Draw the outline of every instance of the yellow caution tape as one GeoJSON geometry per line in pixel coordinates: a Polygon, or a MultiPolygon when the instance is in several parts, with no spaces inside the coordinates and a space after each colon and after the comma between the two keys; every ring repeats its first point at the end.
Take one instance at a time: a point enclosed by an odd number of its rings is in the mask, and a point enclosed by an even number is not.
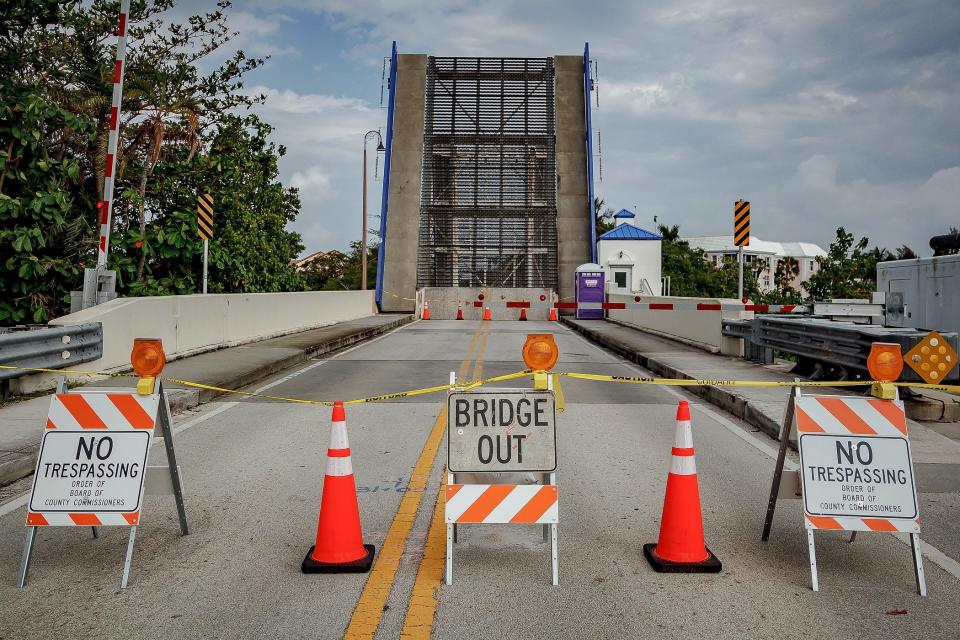
{"type": "MultiPolygon", "coordinates": [[[[690,379],[656,378],[577,373],[571,372],[558,372],[554,375],[580,379],[607,382],[669,386],[705,386],[728,387],[840,387],[869,386],[879,382],[870,380],[820,381],[803,380],[799,381],[747,381],[716,379],[690,379]]],[[[943,385],[908,382],[893,382],[892,386],[937,390],[953,393],[960,393],[960,385],[943,385]]]]}
{"type": "MultiPolygon", "coordinates": [[[[558,410],[562,412],[565,408],[564,394],[559,382],[560,377],[603,382],[649,385],[674,386],[757,387],[775,388],[780,387],[841,387],[868,386],[877,382],[866,380],[850,381],[748,381],[717,379],[691,379],[653,378],[630,376],[618,376],[570,372],[554,372],[555,378],[554,388],[558,401],[558,410]]],[[[526,370],[472,382],[441,385],[342,401],[346,404],[357,404],[391,400],[453,390],[468,390],[499,382],[533,376],[533,371],[526,370]]],[[[272,395],[220,387],[172,377],[160,377],[163,381],[200,389],[277,401],[320,406],[332,406],[335,402],[272,395]]],[[[126,373],[37,368],[0,365],[0,369],[28,371],[28,372],[79,375],[98,375],[110,377],[119,377],[133,375],[126,373]]],[[[905,382],[889,383],[897,387],[937,390],[960,395],[960,385],[951,385],[905,382]]]]}

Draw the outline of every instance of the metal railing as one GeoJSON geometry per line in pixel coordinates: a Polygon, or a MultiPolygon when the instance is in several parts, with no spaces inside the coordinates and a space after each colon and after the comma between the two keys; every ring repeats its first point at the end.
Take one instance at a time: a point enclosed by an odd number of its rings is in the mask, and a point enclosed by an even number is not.
{"type": "MultiPolygon", "coordinates": [[[[0,365],[53,369],[62,369],[98,359],[102,356],[103,343],[102,324],[98,322],[64,326],[53,326],[30,330],[14,330],[0,333],[0,365]]],[[[0,382],[28,375],[27,371],[0,369],[0,382]]]]}
{"type": "MultiPolygon", "coordinates": [[[[875,325],[864,325],[813,317],[758,316],[751,320],[722,320],[722,335],[744,339],[744,357],[761,363],[772,363],[774,351],[795,355],[798,363],[797,373],[816,377],[840,375],[840,379],[856,379],[867,376],[866,359],[874,342],[897,343],[904,354],[928,334],[926,330],[875,325]]],[[[943,337],[956,350],[960,341],[957,333],[943,333],[943,337]]],[[[901,379],[905,381],[921,381],[920,377],[905,366],[901,379]]],[[[955,368],[945,380],[957,380],[958,372],[955,368]]]]}

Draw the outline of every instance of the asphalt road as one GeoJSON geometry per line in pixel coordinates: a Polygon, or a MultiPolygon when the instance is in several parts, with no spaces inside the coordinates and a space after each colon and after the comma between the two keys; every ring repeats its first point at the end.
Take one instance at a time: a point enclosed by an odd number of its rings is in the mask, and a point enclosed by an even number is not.
{"type": "MultiPolygon", "coordinates": [[[[549,549],[537,526],[489,525],[461,527],[452,586],[440,586],[445,531],[437,501],[444,464],[442,394],[347,406],[347,419],[365,540],[377,546],[378,558],[371,574],[302,575],[299,564],[313,542],[329,432],[329,408],[231,397],[177,417],[175,441],[184,475],[190,536],[180,537],[172,498],[151,496],[145,503],[128,589],[118,590],[127,530],[106,528],[97,540],[84,528],[48,528],[40,532],[27,589],[13,588],[24,537],[24,509],[17,501],[24,482],[8,490],[0,507],[0,638],[97,636],[103,638],[369,637],[502,638],[812,638],[956,638],[960,627],[959,577],[927,561],[928,599],[916,595],[909,547],[888,534],[861,534],[853,544],[843,535],[817,534],[821,593],[812,592],[799,501],[780,501],[770,542],[759,541],[773,464],[773,441],[675,389],[565,380],[566,411],[558,416],[560,586],[551,586],[549,549]],[[724,562],[721,574],[656,574],[645,561],[640,547],[656,540],[678,398],[690,399],[707,545],[724,562]]],[[[258,387],[271,394],[316,399],[348,399],[446,383],[451,370],[463,379],[477,379],[523,369],[519,354],[526,332],[554,332],[561,349],[559,369],[633,376],[637,371],[556,323],[418,322],[335,357],[299,366],[258,387]]],[[[933,521],[950,520],[956,494],[937,494],[922,501],[933,521]]],[[[942,535],[935,543],[955,559],[959,541],[942,535]]],[[[163,459],[163,446],[153,447],[151,462],[163,459]]]]}

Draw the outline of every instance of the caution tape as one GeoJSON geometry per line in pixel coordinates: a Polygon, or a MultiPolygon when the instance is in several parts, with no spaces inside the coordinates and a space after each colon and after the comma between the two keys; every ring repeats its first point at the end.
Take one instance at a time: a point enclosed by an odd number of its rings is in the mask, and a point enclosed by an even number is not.
{"type": "MultiPolygon", "coordinates": [[[[857,387],[868,386],[882,382],[872,380],[818,381],[801,380],[797,381],[747,381],[716,379],[691,379],[655,378],[578,373],[572,372],[558,372],[554,375],[594,381],[669,386],[704,386],[727,387],[857,387]]],[[[882,383],[894,386],[936,390],[952,393],[960,393],[960,385],[944,385],[908,382],[882,383]]]]}
{"type": "MultiPolygon", "coordinates": [[[[441,385],[343,401],[343,404],[359,404],[404,398],[451,390],[467,390],[498,382],[532,376],[532,371],[520,371],[514,373],[502,375],[476,381],[441,385]]],[[[274,395],[226,388],[173,377],[161,376],[162,381],[193,388],[215,391],[220,393],[231,394],[292,403],[320,406],[332,406],[335,401],[316,400],[274,395]]],[[[0,365],[0,369],[17,370],[38,373],[53,373],[63,375],[95,375],[111,377],[126,377],[134,374],[124,373],[62,369],[54,369],[0,365]]]]}
{"type": "MultiPolygon", "coordinates": [[[[824,387],[861,387],[879,383],[871,380],[819,381],[750,381],[715,379],[687,379],[620,376],[571,372],[554,372],[554,376],[593,381],[632,384],[688,387],[692,386],[784,388],[793,387],[809,388],[824,387]]],[[[533,371],[526,370],[470,382],[440,385],[342,401],[345,405],[384,401],[454,390],[469,390],[494,383],[533,376],[533,371]]],[[[162,381],[200,389],[277,401],[318,406],[332,406],[334,401],[297,398],[232,389],[171,377],[161,377],[162,381]]],[[[124,373],[37,368],[0,365],[0,369],[28,371],[28,372],[79,375],[98,375],[110,377],[119,377],[132,375],[124,373]]],[[[960,385],[951,385],[905,382],[887,383],[897,387],[937,390],[960,395],[960,385]]],[[[557,391],[562,399],[562,392],[557,384],[557,391]]]]}

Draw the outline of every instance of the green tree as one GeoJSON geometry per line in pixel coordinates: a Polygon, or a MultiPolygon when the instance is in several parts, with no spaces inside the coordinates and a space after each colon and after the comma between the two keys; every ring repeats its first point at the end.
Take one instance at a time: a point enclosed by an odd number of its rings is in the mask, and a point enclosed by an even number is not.
{"type": "MultiPolygon", "coordinates": [[[[297,194],[277,181],[277,160],[285,151],[267,142],[270,126],[241,111],[264,98],[243,91],[242,76],[263,61],[224,49],[234,35],[225,21],[230,2],[219,1],[214,10],[170,22],[172,0],[133,0],[128,23],[128,47],[118,153],[109,267],[117,271],[119,292],[132,296],[195,292],[199,289],[201,244],[196,230],[196,193],[203,191],[215,195],[216,234],[211,246],[211,291],[271,291],[300,288],[303,281],[288,263],[302,248],[299,236],[285,229],[300,210],[297,194]]],[[[65,311],[70,290],[80,289],[83,268],[93,266],[96,258],[97,202],[102,198],[116,37],[117,2],[105,0],[54,2],[50,0],[15,0],[0,4],[0,257],[0,323],[43,321],[65,311]]]]}
{"type": "Polygon", "coordinates": [[[896,254],[895,259],[900,260],[915,259],[919,257],[911,248],[906,245],[902,245],[896,249],[896,254]]]}
{"type": "MultiPolygon", "coordinates": [[[[361,283],[361,248],[359,240],[350,243],[351,252],[346,255],[334,250],[316,258],[306,265],[303,272],[305,283],[305,288],[309,290],[359,290],[361,283]]],[[[376,264],[379,245],[368,246],[368,285],[376,281],[376,264]]]]}
{"type": "Polygon", "coordinates": [[[772,304],[799,304],[803,299],[803,292],[793,287],[793,283],[800,272],[800,265],[797,259],[793,257],[788,256],[778,259],[773,276],[773,290],[762,295],[760,299],[763,303],[772,304]]]}
{"type": "Polygon", "coordinates": [[[594,196],[594,208],[596,231],[597,238],[604,233],[613,229],[616,223],[613,218],[614,212],[612,208],[606,207],[604,199],[594,196]]]}
{"type": "Polygon", "coordinates": [[[81,166],[69,152],[74,140],[86,141],[92,137],[94,126],[91,120],[64,109],[55,103],[34,78],[22,73],[22,68],[36,63],[44,54],[23,34],[46,29],[59,21],[62,8],[49,1],[19,0],[0,5],[0,324],[43,322],[56,315],[68,301],[70,287],[80,276],[89,228],[85,220],[72,214],[76,207],[92,206],[92,199],[81,193],[81,166]]]}
{"type": "Polygon", "coordinates": [[[817,258],[818,270],[805,285],[812,300],[822,300],[836,298],[868,298],[876,287],[876,265],[880,252],[867,250],[868,238],[864,237],[857,240],[853,234],[846,231],[843,227],[838,227],[836,234],[836,239],[830,246],[827,256],[817,258]]]}
{"type": "MultiPolygon", "coordinates": [[[[680,238],[680,230],[678,225],[669,226],[659,225],[658,230],[663,239],[661,244],[662,258],[662,275],[671,277],[671,295],[690,297],[713,297],[736,298],[738,290],[738,267],[735,260],[726,260],[718,267],[708,260],[704,251],[690,247],[688,243],[680,238]]],[[[757,282],[757,274],[748,268],[744,270],[744,295],[754,300],[758,299],[759,293],[757,282]]]]}

